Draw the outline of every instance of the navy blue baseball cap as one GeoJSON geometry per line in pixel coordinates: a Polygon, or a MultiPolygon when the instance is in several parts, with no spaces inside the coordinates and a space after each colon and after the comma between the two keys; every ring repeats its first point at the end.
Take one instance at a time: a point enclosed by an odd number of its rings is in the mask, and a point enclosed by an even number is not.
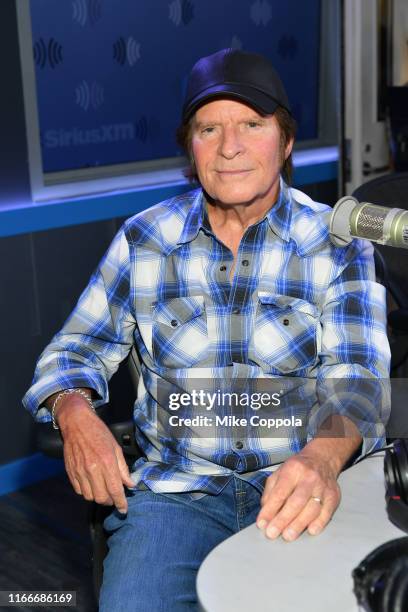
{"type": "Polygon", "coordinates": [[[272,114],[280,106],[291,112],[288,98],[282,82],[278,74],[268,59],[262,55],[230,48],[221,50],[209,56],[201,58],[193,67],[188,79],[185,98],[182,111],[182,119],[185,123],[201,105],[218,98],[233,98],[248,104],[256,109],[261,114],[272,114]]]}

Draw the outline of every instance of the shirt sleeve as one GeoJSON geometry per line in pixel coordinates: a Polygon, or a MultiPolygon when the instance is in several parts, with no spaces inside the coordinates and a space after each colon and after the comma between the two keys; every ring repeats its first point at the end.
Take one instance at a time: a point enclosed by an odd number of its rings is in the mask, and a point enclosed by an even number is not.
{"type": "Polygon", "coordinates": [[[336,249],[335,264],[338,270],[329,286],[324,301],[321,322],[321,341],[320,364],[317,376],[317,403],[309,421],[308,439],[313,438],[326,419],[332,415],[338,414],[349,417],[358,428],[363,438],[361,456],[385,444],[385,426],[390,416],[391,398],[389,375],[391,354],[387,334],[385,287],[376,282],[372,244],[364,240],[354,240],[346,249],[336,249]]]}
{"type": "Polygon", "coordinates": [[[129,247],[123,226],[115,237],[109,248],[80,297],[74,309],[61,330],[54,337],[39,357],[31,386],[23,398],[23,404],[38,422],[50,421],[50,412],[41,405],[51,395],[61,390],[69,388],[85,387],[93,389],[97,393],[96,407],[109,401],[108,381],[131,350],[136,322],[132,312],[130,294],[130,268],[129,247]]]}

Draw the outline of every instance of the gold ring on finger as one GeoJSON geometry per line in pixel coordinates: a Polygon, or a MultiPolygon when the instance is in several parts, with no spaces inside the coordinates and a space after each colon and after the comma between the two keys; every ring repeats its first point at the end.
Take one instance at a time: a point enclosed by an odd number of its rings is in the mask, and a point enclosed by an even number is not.
{"type": "Polygon", "coordinates": [[[322,504],[322,499],[319,497],[312,496],[311,499],[316,502],[320,504],[322,504]]]}

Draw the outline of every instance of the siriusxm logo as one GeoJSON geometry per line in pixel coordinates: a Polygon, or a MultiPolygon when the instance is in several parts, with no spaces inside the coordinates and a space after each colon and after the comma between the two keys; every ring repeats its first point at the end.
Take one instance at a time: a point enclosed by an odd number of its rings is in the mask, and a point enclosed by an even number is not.
{"type": "Polygon", "coordinates": [[[83,28],[88,21],[93,27],[101,17],[102,10],[101,9],[101,0],[73,0],[72,3],[73,16],[73,20],[80,24],[83,28]]]}
{"type": "Polygon", "coordinates": [[[127,40],[121,37],[114,43],[113,48],[113,57],[119,64],[123,66],[128,63],[130,67],[133,67],[136,62],[140,59],[140,43],[136,42],[134,38],[131,35],[127,40]]]}
{"type": "Polygon", "coordinates": [[[259,25],[267,26],[269,22],[272,18],[272,10],[270,5],[267,0],[256,0],[252,6],[250,11],[252,20],[256,26],[261,26],[259,25]]]}
{"type": "Polygon", "coordinates": [[[90,108],[96,110],[103,105],[104,101],[104,88],[94,80],[91,85],[86,81],[84,79],[81,84],[76,88],[76,104],[86,111],[90,108]]]}
{"type": "Polygon", "coordinates": [[[243,44],[239,37],[236,35],[234,35],[231,40],[230,47],[230,48],[240,50],[243,48],[243,44]]]}
{"type": "Polygon", "coordinates": [[[187,26],[194,18],[194,4],[189,0],[174,0],[169,6],[169,19],[178,27],[182,24],[187,26]]]}
{"type": "Polygon", "coordinates": [[[100,127],[92,129],[86,129],[74,128],[70,130],[59,129],[55,130],[51,129],[44,132],[42,140],[42,145],[47,148],[57,148],[77,146],[83,146],[97,144],[110,143],[133,140],[135,137],[135,125],[131,123],[120,124],[102,125],[100,127]]]}

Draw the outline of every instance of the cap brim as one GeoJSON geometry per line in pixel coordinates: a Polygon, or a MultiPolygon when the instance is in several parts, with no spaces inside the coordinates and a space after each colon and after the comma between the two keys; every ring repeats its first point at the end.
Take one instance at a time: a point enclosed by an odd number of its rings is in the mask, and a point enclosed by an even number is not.
{"type": "Polygon", "coordinates": [[[227,98],[237,99],[251,106],[261,114],[273,114],[278,106],[282,106],[278,101],[257,89],[250,86],[245,86],[240,84],[228,83],[217,85],[208,88],[199,94],[182,109],[183,121],[187,121],[202,105],[214,99],[227,98]]]}

